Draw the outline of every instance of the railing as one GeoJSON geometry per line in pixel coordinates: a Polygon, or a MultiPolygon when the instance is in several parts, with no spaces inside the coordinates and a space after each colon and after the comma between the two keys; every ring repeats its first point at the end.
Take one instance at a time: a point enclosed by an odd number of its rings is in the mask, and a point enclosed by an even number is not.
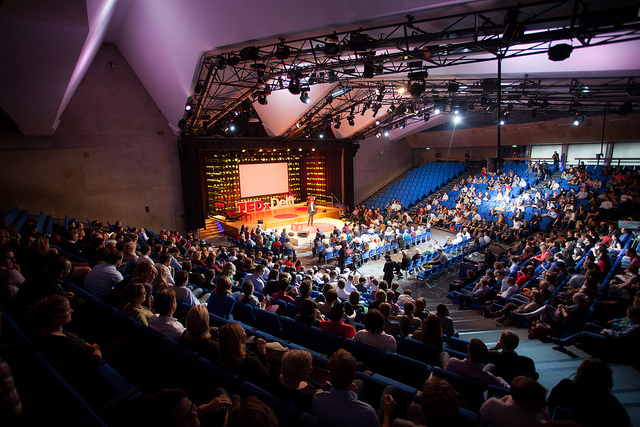
{"type": "Polygon", "coordinates": [[[596,156],[595,158],[591,157],[585,158],[573,158],[580,163],[581,161],[585,161],[585,165],[587,161],[591,162],[595,161],[598,166],[601,160],[603,165],[612,165],[613,162],[617,161],[617,166],[621,166],[621,162],[631,162],[636,165],[640,164],[640,158],[622,158],[606,157],[608,158],[596,156]]]}

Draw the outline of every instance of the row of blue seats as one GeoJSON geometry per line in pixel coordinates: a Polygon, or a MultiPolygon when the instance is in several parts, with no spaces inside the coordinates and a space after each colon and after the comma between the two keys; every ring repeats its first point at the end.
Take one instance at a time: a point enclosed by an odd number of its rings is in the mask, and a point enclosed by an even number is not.
{"type": "Polygon", "coordinates": [[[8,224],[10,226],[15,228],[17,232],[20,232],[25,224],[29,217],[29,210],[22,210],[16,206],[3,218],[8,224]]]}

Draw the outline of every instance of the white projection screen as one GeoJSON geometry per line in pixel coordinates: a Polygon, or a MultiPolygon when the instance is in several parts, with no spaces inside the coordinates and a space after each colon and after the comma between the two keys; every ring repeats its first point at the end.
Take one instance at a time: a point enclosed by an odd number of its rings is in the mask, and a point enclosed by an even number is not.
{"type": "Polygon", "coordinates": [[[288,170],[286,161],[279,163],[239,164],[240,194],[240,198],[246,198],[287,193],[289,192],[288,179],[288,170]]]}

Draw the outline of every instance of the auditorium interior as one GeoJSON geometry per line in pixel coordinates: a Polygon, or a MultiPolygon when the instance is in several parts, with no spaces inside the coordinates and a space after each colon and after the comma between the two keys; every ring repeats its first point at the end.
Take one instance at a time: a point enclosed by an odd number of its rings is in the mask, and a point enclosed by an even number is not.
{"type": "MultiPolygon", "coordinates": [[[[72,425],[140,425],[142,408],[155,410],[160,389],[183,389],[197,404],[206,404],[217,386],[243,398],[256,394],[275,418],[256,425],[331,426],[330,418],[310,406],[304,411],[272,385],[252,381],[122,312],[123,302],[97,296],[84,287],[86,277],[119,253],[120,297],[131,278],[143,273],[121,251],[132,240],[135,260],[151,245],[151,265],[170,259],[169,284],[187,261],[190,294],[208,307],[211,328],[241,322],[252,351],[264,338],[272,371],[288,349],[311,353],[315,376],[329,375],[330,357],[343,347],[357,358],[357,379],[367,388],[360,398],[379,412],[381,426],[406,416],[412,402],[423,406],[429,377],[445,378],[457,393],[460,414],[440,425],[504,425],[483,411],[485,399],[510,395],[509,387],[485,386],[444,368],[452,358],[467,358],[470,344],[482,339],[491,354],[501,348],[505,330],[520,337],[518,352],[536,362],[535,380],[546,388],[548,421],[595,425],[610,416],[624,424],[640,426],[640,338],[637,326],[640,207],[640,7],[638,0],[460,0],[279,2],[187,0],[0,0],[0,183],[2,258],[0,362],[10,367],[23,410],[8,398],[0,412],[18,426],[62,419],[72,425]],[[299,294],[301,281],[312,278],[314,304],[327,304],[323,273],[338,270],[355,290],[358,276],[366,282],[357,305],[342,295],[337,301],[364,308],[344,321],[361,335],[383,275],[399,285],[390,303],[399,323],[404,314],[399,296],[424,300],[430,317],[444,305],[457,326],[456,336],[443,335],[440,350],[403,330],[395,336],[397,350],[387,351],[292,321],[301,306],[255,291],[257,307],[241,302],[246,280],[260,263],[269,266],[265,274],[291,270],[292,288],[299,294]],[[45,282],[52,288],[36,292],[69,296],[72,320],[64,329],[102,347],[102,358],[89,392],[41,349],[37,325],[37,300],[27,307],[20,290],[45,282]],[[613,379],[608,401],[558,399],[555,386],[578,383],[574,373],[594,356],[604,359],[613,379]],[[554,277],[544,304],[559,326],[546,329],[519,313],[550,274],[554,277]],[[234,263],[228,309],[217,313],[211,304],[230,261],[234,263]],[[576,294],[589,295],[579,322],[567,322],[563,307],[576,303],[576,294]],[[397,404],[392,421],[382,416],[387,387],[393,387],[397,404]],[[61,258],[74,265],[66,278],[51,278],[50,272],[61,258]],[[493,276],[494,299],[475,296],[478,284],[493,276]],[[87,237],[73,253],[66,244],[73,234],[87,237]],[[509,276],[520,288],[503,298],[509,276]],[[504,267],[507,276],[501,290],[494,273],[504,267]],[[573,285],[573,273],[584,279],[584,289],[573,285]]],[[[249,401],[230,403],[226,419],[200,413],[205,426],[249,422],[233,408],[249,401]]],[[[486,364],[503,376],[532,378],[526,370],[486,364]]],[[[178,300],[174,315],[184,326],[191,307],[178,300]]],[[[164,298],[155,287],[147,292],[149,314],[159,314],[150,301],[164,298]]],[[[157,415],[160,424],[179,425],[157,415]]],[[[318,315],[329,324],[329,312],[318,315]]]]}

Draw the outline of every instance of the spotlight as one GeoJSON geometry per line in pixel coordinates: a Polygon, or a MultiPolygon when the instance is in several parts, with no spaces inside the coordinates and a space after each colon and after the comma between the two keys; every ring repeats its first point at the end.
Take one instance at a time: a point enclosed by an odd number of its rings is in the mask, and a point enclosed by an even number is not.
{"type": "Polygon", "coordinates": [[[504,126],[506,124],[506,120],[504,119],[505,118],[501,119],[499,123],[501,125],[499,126],[504,126]]]}
{"type": "Polygon", "coordinates": [[[391,104],[389,108],[388,107],[388,112],[390,112],[390,113],[394,111],[395,111],[396,108],[394,104],[391,104]]]}
{"type": "Polygon", "coordinates": [[[235,131],[235,126],[234,124],[230,124],[228,129],[232,132],[235,131]]]}
{"type": "MultiPolygon", "coordinates": [[[[218,57],[215,63],[215,67],[220,70],[226,69],[227,61],[224,56],[223,57],[222,55],[218,57]]],[[[231,65],[233,64],[228,64],[231,65]]]]}
{"type": "Polygon", "coordinates": [[[384,134],[385,137],[388,137],[389,135],[389,130],[387,129],[385,129],[383,134],[384,134]]]}
{"type": "Polygon", "coordinates": [[[294,78],[290,80],[288,87],[289,92],[294,95],[300,94],[301,90],[301,87],[299,78],[294,78]]]}
{"type": "Polygon", "coordinates": [[[381,132],[377,132],[375,136],[377,137],[375,138],[381,138],[382,134],[381,132]]]}
{"type": "Polygon", "coordinates": [[[405,95],[403,94],[406,92],[406,88],[404,86],[400,86],[398,89],[398,92],[399,96],[405,95]]]}
{"type": "Polygon", "coordinates": [[[244,60],[248,60],[249,59],[255,61],[258,59],[259,55],[259,48],[256,46],[249,46],[242,49],[241,48],[240,55],[240,59],[244,60]]]}
{"type": "Polygon", "coordinates": [[[574,119],[573,124],[574,126],[578,126],[584,122],[585,116],[584,115],[580,115],[576,114],[576,116],[574,119]]]}
{"type": "Polygon", "coordinates": [[[195,94],[199,94],[203,91],[204,87],[204,82],[200,81],[199,81],[195,84],[194,88],[194,92],[195,94]]]}
{"type": "Polygon", "coordinates": [[[410,84],[409,87],[409,91],[412,96],[416,98],[419,97],[424,92],[425,88],[425,84],[424,80],[422,81],[416,81],[410,84]]]}
{"type": "Polygon", "coordinates": [[[430,117],[430,113],[428,112],[426,112],[423,117],[423,121],[425,122],[429,121],[430,117]]]}
{"type": "Polygon", "coordinates": [[[341,125],[341,121],[336,121],[336,122],[334,126],[335,129],[340,129],[341,125]]]}
{"type": "Polygon", "coordinates": [[[290,55],[290,49],[289,47],[285,45],[280,45],[276,50],[275,54],[276,58],[280,60],[284,60],[288,58],[290,55]]]}
{"type": "Polygon", "coordinates": [[[370,102],[366,102],[364,105],[363,109],[361,113],[361,116],[364,116],[365,112],[369,109],[370,105],[370,102]]]}
{"type": "Polygon", "coordinates": [[[230,66],[234,66],[238,64],[240,61],[240,57],[236,56],[232,56],[228,58],[227,57],[226,64],[230,66]]]}
{"type": "Polygon", "coordinates": [[[355,117],[352,115],[351,115],[347,117],[348,123],[351,126],[355,126],[355,119],[354,121],[355,117]]]}
{"type": "Polygon", "coordinates": [[[310,97],[308,96],[308,92],[304,91],[306,92],[302,92],[301,96],[300,94],[300,99],[302,103],[309,104],[310,102],[310,97]]]}
{"type": "Polygon", "coordinates": [[[325,56],[332,58],[338,56],[339,54],[339,48],[338,44],[334,43],[325,43],[323,51],[324,51],[325,56]]]}
{"type": "Polygon", "coordinates": [[[434,109],[433,111],[435,115],[438,115],[442,113],[442,106],[440,105],[434,105],[434,109]]]}
{"type": "Polygon", "coordinates": [[[519,12],[517,9],[512,9],[507,12],[504,21],[504,29],[502,39],[504,41],[509,45],[518,40],[525,33],[526,27],[521,23],[517,21],[518,16],[519,12]]]}
{"type": "Polygon", "coordinates": [[[406,125],[404,121],[400,123],[399,127],[400,129],[404,129],[406,125]]]}
{"type": "Polygon", "coordinates": [[[550,47],[548,52],[548,56],[549,60],[556,62],[565,60],[565,59],[569,58],[573,50],[573,46],[563,43],[562,44],[558,44],[550,47]]]}
{"type": "Polygon", "coordinates": [[[456,124],[460,123],[462,119],[461,116],[458,115],[454,117],[454,123],[456,124]]]}
{"type": "Polygon", "coordinates": [[[267,105],[268,103],[267,97],[266,93],[262,92],[258,94],[258,103],[261,105],[267,105]]]}
{"type": "Polygon", "coordinates": [[[381,122],[379,121],[381,120],[376,120],[375,123],[376,126],[379,126],[381,122]]]}
{"type": "Polygon", "coordinates": [[[319,136],[319,138],[324,138],[324,133],[320,133],[319,136]]]}
{"type": "Polygon", "coordinates": [[[454,93],[458,91],[459,89],[459,85],[457,82],[453,81],[454,82],[449,82],[448,87],[448,92],[454,93]]]}
{"type": "Polygon", "coordinates": [[[375,104],[372,109],[373,117],[375,117],[379,111],[380,107],[381,108],[380,104],[375,104]]]}
{"type": "Polygon", "coordinates": [[[193,108],[192,107],[190,104],[186,104],[185,106],[185,110],[188,111],[189,111],[193,108]]]}

